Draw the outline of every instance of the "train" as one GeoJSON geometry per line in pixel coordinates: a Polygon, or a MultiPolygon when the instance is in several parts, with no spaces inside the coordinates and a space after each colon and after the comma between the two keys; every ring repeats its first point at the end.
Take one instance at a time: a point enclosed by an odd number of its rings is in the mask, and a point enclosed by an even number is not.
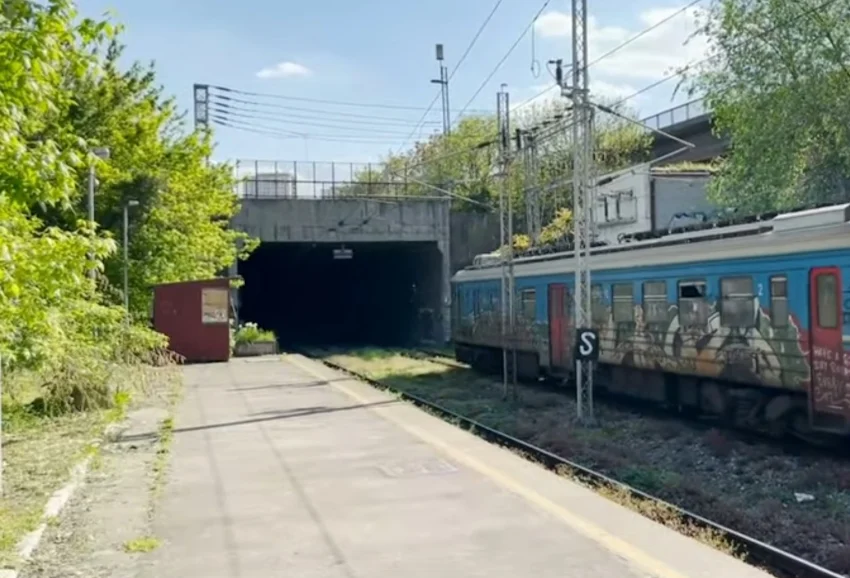
{"type": "MultiPolygon", "coordinates": [[[[688,231],[635,237],[633,241],[590,248],[591,284],[590,323],[599,336],[599,359],[594,365],[598,389],[772,434],[820,438],[850,435],[850,203],[778,214],[766,219],[722,225],[707,225],[688,231]]],[[[567,384],[574,374],[575,317],[572,299],[575,280],[573,251],[514,257],[514,331],[502,331],[501,297],[503,274],[501,259],[482,256],[452,277],[452,338],[456,359],[482,371],[501,371],[503,350],[514,352],[519,379],[553,378],[567,384]]]]}

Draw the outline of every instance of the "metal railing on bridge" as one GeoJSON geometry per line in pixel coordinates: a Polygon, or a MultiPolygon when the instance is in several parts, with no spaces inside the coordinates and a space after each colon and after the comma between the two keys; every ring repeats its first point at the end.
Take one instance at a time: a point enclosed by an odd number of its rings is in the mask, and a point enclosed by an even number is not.
{"type": "MultiPolygon", "coordinates": [[[[357,163],[351,162],[238,160],[235,164],[236,181],[235,194],[244,198],[286,198],[331,199],[351,197],[365,198],[372,197],[409,197],[440,196],[416,179],[421,176],[417,170],[389,170],[385,163],[357,163]]],[[[671,126],[710,113],[704,99],[700,98],[658,113],[642,120],[647,126],[657,129],[665,129],[671,126]]]]}
{"type": "Polygon", "coordinates": [[[664,129],[676,124],[704,115],[711,112],[707,105],[704,98],[699,98],[661,112],[644,119],[642,122],[648,126],[655,129],[664,129]]]}
{"type": "Polygon", "coordinates": [[[358,163],[303,161],[282,161],[240,160],[235,162],[236,180],[236,195],[243,198],[289,198],[328,199],[352,197],[396,197],[413,196],[418,187],[407,179],[406,171],[390,172],[383,163],[358,163]]]}

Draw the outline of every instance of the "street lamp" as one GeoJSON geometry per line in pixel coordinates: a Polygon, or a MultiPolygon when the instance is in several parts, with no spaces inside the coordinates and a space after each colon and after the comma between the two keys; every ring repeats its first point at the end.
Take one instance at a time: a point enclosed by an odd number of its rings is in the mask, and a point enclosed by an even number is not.
{"type": "MultiPolygon", "coordinates": [[[[91,226],[94,228],[95,224],[95,214],[94,199],[96,180],[94,162],[89,162],[88,190],[88,215],[91,226]]],[[[90,152],[95,156],[104,160],[110,158],[110,150],[106,147],[95,147],[90,152]]],[[[95,268],[90,269],[90,276],[93,280],[95,276],[95,268]]],[[[93,254],[89,257],[93,259],[93,254]]]]}
{"type": "Polygon", "coordinates": [[[124,303],[125,309],[129,314],[129,294],[128,271],[128,239],[129,217],[129,208],[140,205],[137,200],[129,200],[124,204],[123,215],[123,248],[124,256],[123,271],[124,293],[124,303]]]}

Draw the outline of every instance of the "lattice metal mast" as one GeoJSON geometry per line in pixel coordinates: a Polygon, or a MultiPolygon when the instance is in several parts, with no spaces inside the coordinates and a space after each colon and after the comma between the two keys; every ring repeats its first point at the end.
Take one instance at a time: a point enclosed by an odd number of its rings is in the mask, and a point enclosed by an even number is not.
{"type": "Polygon", "coordinates": [[[509,96],[503,84],[497,96],[497,116],[499,129],[500,193],[499,197],[500,219],[501,298],[500,302],[501,322],[501,343],[503,354],[503,393],[506,398],[516,392],[516,351],[514,345],[515,313],[514,309],[513,225],[513,206],[507,184],[511,155],[509,96]]]}
{"type": "MultiPolygon", "coordinates": [[[[592,110],[589,100],[588,84],[587,9],[587,0],[572,0],[572,58],[571,85],[561,92],[572,99],[574,119],[572,126],[573,164],[573,228],[575,255],[575,288],[574,292],[575,324],[577,328],[591,328],[591,311],[590,250],[592,229],[591,214],[593,182],[593,159],[592,110]]],[[[577,416],[581,420],[593,420],[593,363],[586,361],[576,361],[577,416]]]]}

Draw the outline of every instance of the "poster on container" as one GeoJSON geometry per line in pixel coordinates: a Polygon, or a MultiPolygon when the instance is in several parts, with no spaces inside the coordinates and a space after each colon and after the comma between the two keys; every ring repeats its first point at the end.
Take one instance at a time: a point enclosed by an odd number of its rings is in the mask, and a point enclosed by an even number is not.
{"type": "Polygon", "coordinates": [[[206,288],[202,290],[202,323],[207,324],[228,323],[228,290],[220,288],[206,288]]]}

